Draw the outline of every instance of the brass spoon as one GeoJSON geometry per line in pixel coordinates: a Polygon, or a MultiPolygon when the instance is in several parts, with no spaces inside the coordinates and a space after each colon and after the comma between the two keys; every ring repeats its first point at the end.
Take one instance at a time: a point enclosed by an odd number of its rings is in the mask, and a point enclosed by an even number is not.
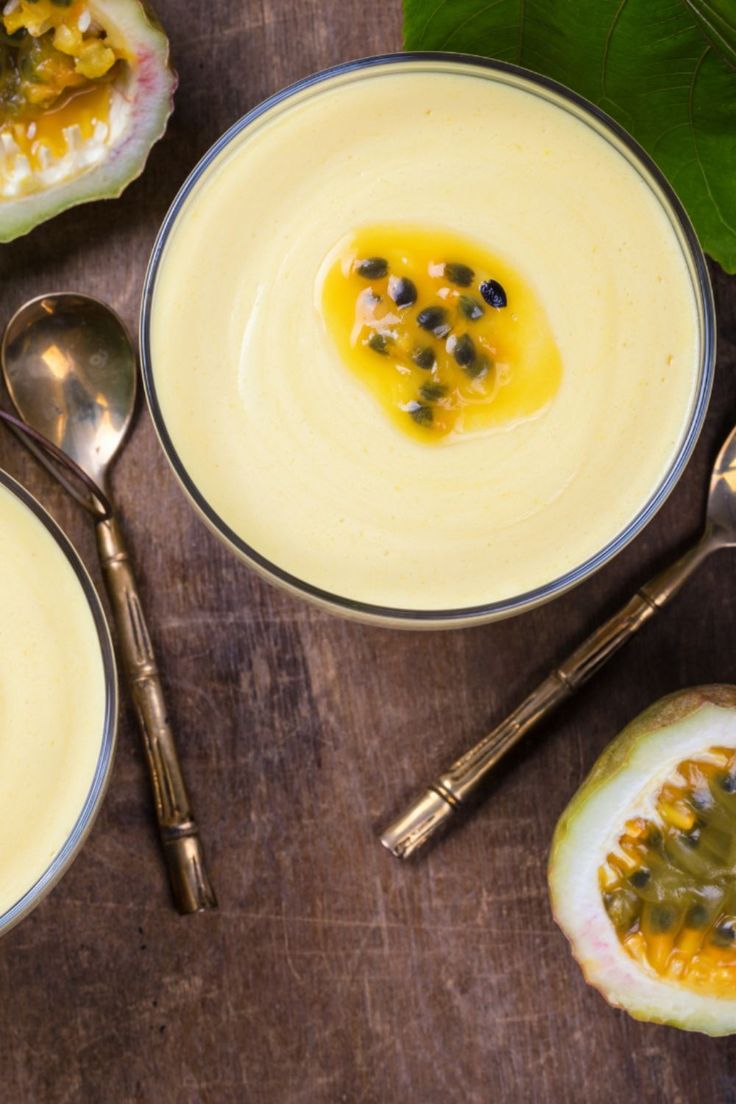
{"type": "Polygon", "coordinates": [[[182,914],[215,908],[217,902],[206,871],[197,823],[192,815],[155,660],[128,554],[110,503],[108,474],[130,427],[136,399],[137,369],[133,344],[122,322],[108,306],[90,297],[70,293],[42,296],[23,305],[7,324],[0,352],[5,383],[22,420],[68,456],[93,482],[100,495],[83,494],[33,442],[25,439],[32,451],[95,518],[99,554],[120,641],[123,662],[141,728],[162,845],[176,906],[182,914]]]}
{"type": "Polygon", "coordinates": [[[617,613],[584,641],[568,659],[539,684],[517,709],[448,768],[381,834],[381,842],[396,857],[405,859],[417,852],[466,805],[502,757],[529,731],[600,669],[681,587],[707,556],[719,549],[736,545],[736,431],[735,427],[719,451],[712,473],[703,536],[680,559],[653,578],[617,613]]]}

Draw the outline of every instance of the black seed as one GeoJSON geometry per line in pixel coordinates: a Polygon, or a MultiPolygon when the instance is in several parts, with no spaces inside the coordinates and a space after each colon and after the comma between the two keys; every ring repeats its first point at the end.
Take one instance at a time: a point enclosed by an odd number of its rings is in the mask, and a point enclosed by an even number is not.
{"type": "Polygon", "coordinates": [[[713,937],[714,941],[722,945],[727,945],[733,943],[736,938],[736,931],[733,925],[733,921],[726,921],[716,926],[713,933],[713,937]]]}
{"type": "Polygon", "coordinates": [[[662,833],[656,826],[651,825],[647,833],[647,841],[651,846],[656,847],[662,842],[662,833]]]}
{"type": "Polygon", "coordinates": [[[448,390],[446,386],[438,383],[428,382],[420,387],[419,393],[421,398],[427,402],[431,403],[437,401],[446,395],[448,390]]]}
{"type": "Polygon", "coordinates": [[[389,340],[385,335],[378,333],[373,333],[366,344],[375,352],[381,355],[387,355],[389,340]]]}
{"type": "Polygon", "coordinates": [[[490,363],[487,357],[480,355],[468,364],[463,366],[464,373],[473,379],[481,379],[486,376],[490,368],[490,363]]]}
{"type": "Polygon", "coordinates": [[[457,338],[453,350],[453,355],[458,365],[464,368],[470,365],[476,359],[476,352],[474,343],[471,337],[467,334],[463,334],[457,338]]]}
{"type": "Polygon", "coordinates": [[[416,302],[417,296],[417,290],[413,281],[405,277],[391,277],[389,283],[389,295],[398,307],[407,307],[412,305],[416,302]]]}
{"type": "Polygon", "coordinates": [[[430,370],[434,367],[435,361],[435,354],[431,347],[417,347],[412,354],[412,360],[418,367],[424,370],[430,370]]]}
{"type": "Polygon", "coordinates": [[[422,309],[417,316],[417,323],[424,329],[431,332],[438,337],[443,337],[450,331],[450,326],[447,320],[447,312],[445,308],[440,306],[432,306],[422,309]]]}
{"type": "Polygon", "coordinates": [[[416,423],[423,426],[428,426],[432,424],[434,415],[431,407],[413,401],[407,408],[407,411],[416,423]]]}
{"type": "Polygon", "coordinates": [[[671,928],[675,920],[675,914],[674,910],[664,905],[657,905],[652,908],[650,916],[652,928],[656,931],[661,932],[665,932],[671,928]]]}
{"type": "Polygon", "coordinates": [[[696,811],[702,811],[707,809],[712,803],[707,793],[697,791],[692,793],[690,799],[690,803],[696,811]]]}
{"type": "Polygon", "coordinates": [[[459,297],[458,304],[461,312],[468,320],[475,321],[485,313],[482,305],[476,300],[469,296],[464,295],[459,297]]]}
{"type": "Polygon", "coordinates": [[[736,789],[736,777],[731,774],[725,774],[720,777],[719,782],[721,788],[727,793],[733,793],[736,789]]]}
{"type": "Polygon", "coordinates": [[[643,868],[633,872],[629,877],[630,884],[636,888],[644,888],[650,880],[650,874],[649,870],[643,868]]]}
{"type": "Polygon", "coordinates": [[[385,258],[377,257],[372,257],[362,260],[357,264],[356,269],[359,275],[368,279],[378,279],[386,276],[388,271],[388,263],[385,258]]]}
{"type": "Polygon", "coordinates": [[[699,827],[695,827],[687,833],[682,833],[681,837],[684,843],[691,848],[695,848],[699,845],[701,833],[699,827]]]}
{"type": "Polygon", "coordinates": [[[697,929],[704,927],[708,919],[708,910],[701,904],[695,904],[688,910],[685,921],[686,926],[697,929]]]}
{"type": "Polygon", "coordinates": [[[479,291],[487,304],[497,309],[506,307],[507,303],[507,298],[506,293],[502,285],[496,280],[490,279],[481,283],[479,291]]]}
{"type": "Polygon", "coordinates": [[[444,276],[452,283],[461,287],[468,287],[472,282],[475,274],[473,269],[462,263],[457,263],[451,262],[444,265],[444,276]]]}

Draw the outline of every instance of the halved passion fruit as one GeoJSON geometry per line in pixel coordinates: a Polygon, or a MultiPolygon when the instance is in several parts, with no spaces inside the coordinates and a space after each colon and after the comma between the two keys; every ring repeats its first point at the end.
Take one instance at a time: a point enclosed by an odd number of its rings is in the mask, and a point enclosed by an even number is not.
{"type": "Polygon", "coordinates": [[[138,0],[7,0],[0,21],[0,241],[11,241],[69,206],[95,199],[116,197],[141,172],[152,145],[163,135],[171,110],[176,78],[169,65],[168,39],[138,0]]]}
{"type": "Polygon", "coordinates": [[[630,724],[608,747],[560,819],[553,840],[548,872],[553,911],[588,981],[614,1005],[626,1009],[633,1017],[715,1035],[736,1033],[736,686],[711,686],[681,692],[659,701],[630,724]]]}

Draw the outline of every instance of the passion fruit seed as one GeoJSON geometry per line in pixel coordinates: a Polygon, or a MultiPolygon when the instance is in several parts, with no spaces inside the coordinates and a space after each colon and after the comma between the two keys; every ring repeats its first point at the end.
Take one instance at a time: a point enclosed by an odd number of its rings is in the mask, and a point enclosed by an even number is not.
{"type": "Polygon", "coordinates": [[[650,924],[653,930],[659,932],[666,932],[672,928],[676,919],[676,910],[664,905],[652,907],[649,917],[650,924]]]}
{"type": "Polygon", "coordinates": [[[707,923],[709,918],[708,910],[701,904],[696,904],[689,908],[685,918],[685,922],[686,926],[695,929],[703,928],[707,923]]]}
{"type": "Polygon", "coordinates": [[[640,912],[640,901],[634,892],[621,892],[614,894],[603,894],[604,906],[617,929],[621,931],[628,931],[638,919],[640,912]]]}
{"type": "Polygon", "coordinates": [[[720,946],[727,946],[733,943],[736,938],[736,930],[734,930],[734,921],[728,921],[717,925],[714,930],[713,935],[713,942],[720,946]]]}
{"type": "Polygon", "coordinates": [[[462,263],[451,262],[445,264],[443,274],[448,281],[456,286],[467,287],[471,285],[475,275],[474,270],[467,265],[462,263]]]}
{"type": "Polygon", "coordinates": [[[460,367],[467,368],[476,358],[476,352],[475,345],[469,334],[461,334],[454,342],[452,352],[455,360],[460,367]]]}
{"type": "Polygon", "coordinates": [[[412,354],[412,359],[415,365],[423,370],[430,370],[435,366],[436,360],[435,353],[430,346],[416,348],[412,354]]]}
{"type": "Polygon", "coordinates": [[[437,337],[443,337],[447,335],[451,328],[448,318],[448,312],[444,307],[438,306],[430,306],[421,310],[417,316],[417,322],[420,327],[432,333],[437,337]]]}
{"type": "Polygon", "coordinates": [[[485,312],[483,306],[476,300],[469,296],[463,295],[459,297],[458,303],[459,309],[466,319],[471,321],[475,321],[482,317],[485,312]]]}
{"type": "Polygon", "coordinates": [[[361,260],[356,266],[356,270],[360,276],[369,279],[377,279],[385,277],[388,272],[388,261],[384,258],[375,256],[361,260]]]}
{"type": "Polygon", "coordinates": [[[488,305],[497,309],[505,308],[507,305],[507,295],[502,285],[497,281],[493,279],[488,279],[480,284],[480,294],[488,305]]]}
{"type": "Polygon", "coordinates": [[[633,887],[641,889],[646,886],[650,879],[650,874],[649,870],[643,869],[639,869],[630,875],[629,881],[633,887]]]}
{"type": "Polygon", "coordinates": [[[386,335],[379,333],[373,333],[369,338],[367,344],[376,353],[386,356],[388,353],[388,347],[390,339],[386,335]]]}
{"type": "Polygon", "coordinates": [[[478,355],[474,360],[463,366],[463,372],[472,379],[479,380],[484,378],[489,372],[491,365],[487,357],[483,355],[478,355]]]}
{"type": "Polygon", "coordinates": [[[413,402],[407,405],[407,410],[413,420],[419,425],[427,427],[432,425],[434,418],[433,409],[428,405],[416,402],[413,402]]]}
{"type": "Polygon", "coordinates": [[[421,386],[419,392],[421,398],[426,402],[430,403],[435,402],[447,395],[448,389],[445,385],[432,382],[428,382],[421,386]]]}
{"type": "Polygon", "coordinates": [[[403,308],[413,305],[417,299],[417,291],[416,286],[412,280],[406,277],[398,277],[392,276],[389,280],[388,291],[391,298],[398,307],[403,308]]]}

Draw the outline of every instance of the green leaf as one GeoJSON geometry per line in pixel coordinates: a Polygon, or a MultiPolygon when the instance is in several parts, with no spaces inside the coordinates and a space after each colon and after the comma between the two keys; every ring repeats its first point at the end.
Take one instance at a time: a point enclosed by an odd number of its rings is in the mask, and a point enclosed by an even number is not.
{"type": "Polygon", "coordinates": [[[736,0],[404,0],[404,35],[407,49],[442,50],[480,54],[515,63],[545,74],[576,90],[619,121],[655,159],[686,206],[705,250],[729,272],[736,273],[736,0]]]}

